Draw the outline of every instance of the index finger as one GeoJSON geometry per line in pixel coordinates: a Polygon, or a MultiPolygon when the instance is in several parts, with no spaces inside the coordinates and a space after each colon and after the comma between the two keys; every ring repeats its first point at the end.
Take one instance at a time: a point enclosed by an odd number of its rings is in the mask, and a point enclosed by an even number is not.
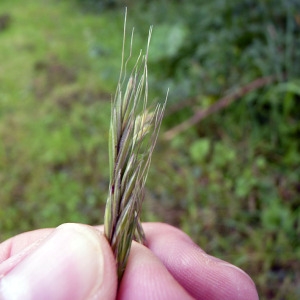
{"type": "Polygon", "coordinates": [[[160,223],[143,223],[143,227],[146,235],[148,248],[159,258],[177,281],[196,299],[222,299],[227,300],[239,299],[258,300],[256,288],[251,278],[243,271],[235,266],[207,254],[192,241],[188,236],[178,229],[169,225],[160,223]]]}

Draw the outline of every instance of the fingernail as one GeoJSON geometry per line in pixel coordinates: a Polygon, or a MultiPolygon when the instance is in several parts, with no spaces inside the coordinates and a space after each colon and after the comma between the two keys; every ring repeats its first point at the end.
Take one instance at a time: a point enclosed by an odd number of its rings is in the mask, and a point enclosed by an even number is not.
{"type": "Polygon", "coordinates": [[[87,299],[102,284],[104,273],[104,260],[98,233],[94,229],[78,224],[65,224],[60,226],[31,254],[22,261],[4,277],[0,281],[0,299],[8,300],[27,299],[69,299],[76,300],[87,299]]]}

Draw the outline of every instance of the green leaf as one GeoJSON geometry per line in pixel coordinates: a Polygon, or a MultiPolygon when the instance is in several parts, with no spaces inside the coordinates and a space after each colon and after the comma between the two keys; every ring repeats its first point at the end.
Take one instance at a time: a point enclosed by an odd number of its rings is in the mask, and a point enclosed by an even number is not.
{"type": "Polygon", "coordinates": [[[183,46],[188,34],[188,29],[182,24],[163,24],[159,26],[156,26],[153,35],[151,43],[151,51],[149,54],[149,61],[158,61],[167,58],[171,58],[176,56],[179,52],[182,47],[183,46]]]}
{"type": "Polygon", "coordinates": [[[190,148],[190,154],[193,161],[200,163],[198,162],[203,162],[206,158],[209,152],[210,148],[210,140],[205,138],[198,140],[192,144],[192,145],[190,148]]]}

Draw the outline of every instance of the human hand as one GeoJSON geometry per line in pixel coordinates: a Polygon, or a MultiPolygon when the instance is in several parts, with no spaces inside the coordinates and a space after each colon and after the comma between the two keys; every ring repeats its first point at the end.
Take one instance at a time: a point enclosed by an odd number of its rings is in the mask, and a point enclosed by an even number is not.
{"type": "Polygon", "coordinates": [[[160,223],[142,223],[147,239],[147,247],[133,242],[126,270],[118,290],[117,285],[116,264],[110,246],[101,232],[104,228],[77,224],[64,224],[55,229],[43,229],[21,234],[10,239],[0,245],[0,299],[7,300],[47,299],[51,300],[122,299],[217,299],[239,299],[256,300],[258,297],[254,283],[246,273],[230,264],[208,255],[202,250],[183,232],[169,225],[160,223]]]}

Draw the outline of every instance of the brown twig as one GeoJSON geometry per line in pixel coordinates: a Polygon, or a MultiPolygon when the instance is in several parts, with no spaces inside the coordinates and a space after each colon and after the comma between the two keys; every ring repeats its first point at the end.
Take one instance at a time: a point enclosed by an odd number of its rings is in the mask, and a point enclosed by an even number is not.
{"type": "Polygon", "coordinates": [[[186,130],[208,116],[216,112],[229,106],[233,102],[252,91],[267,85],[274,81],[276,79],[273,75],[272,76],[259,78],[240,88],[236,91],[220,99],[215,103],[206,109],[201,109],[195,112],[193,116],[187,120],[165,132],[164,137],[165,140],[171,140],[173,137],[186,130]]]}
{"type": "Polygon", "coordinates": [[[179,103],[175,103],[169,107],[168,106],[168,110],[164,113],[165,117],[167,117],[175,113],[176,113],[181,110],[194,105],[196,103],[197,99],[195,97],[191,97],[178,102],[179,103]]]}

